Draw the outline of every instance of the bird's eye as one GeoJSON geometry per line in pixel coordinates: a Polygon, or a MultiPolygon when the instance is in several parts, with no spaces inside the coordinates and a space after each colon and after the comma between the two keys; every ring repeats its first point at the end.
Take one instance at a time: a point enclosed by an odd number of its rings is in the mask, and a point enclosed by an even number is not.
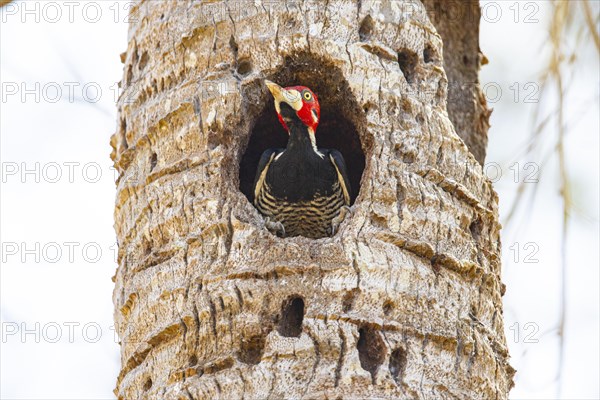
{"type": "Polygon", "coordinates": [[[310,101],[312,98],[312,96],[310,92],[306,91],[305,91],[303,95],[305,100],[310,101]]]}

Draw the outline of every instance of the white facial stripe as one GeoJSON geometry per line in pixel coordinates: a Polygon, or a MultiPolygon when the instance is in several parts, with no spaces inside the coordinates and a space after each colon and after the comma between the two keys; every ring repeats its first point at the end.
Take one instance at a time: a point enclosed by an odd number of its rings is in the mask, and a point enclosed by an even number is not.
{"type": "Polygon", "coordinates": [[[316,154],[320,156],[322,158],[324,158],[324,154],[318,151],[318,149],[316,143],[315,133],[313,129],[310,126],[308,129],[309,135],[309,137],[311,141],[312,147],[316,154]]]}

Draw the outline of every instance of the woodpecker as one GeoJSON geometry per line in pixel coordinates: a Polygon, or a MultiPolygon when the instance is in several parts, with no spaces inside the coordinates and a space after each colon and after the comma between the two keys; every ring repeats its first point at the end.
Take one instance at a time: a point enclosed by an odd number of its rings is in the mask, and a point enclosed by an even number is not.
{"type": "Polygon", "coordinates": [[[254,205],[265,218],[265,226],[271,231],[282,237],[303,236],[310,238],[320,238],[334,235],[349,209],[351,197],[351,190],[343,156],[338,150],[317,148],[315,136],[320,117],[320,107],[317,96],[308,88],[303,86],[282,87],[266,79],[265,84],[273,96],[278,119],[289,135],[286,148],[273,148],[265,150],[260,159],[254,183],[254,205]]]}

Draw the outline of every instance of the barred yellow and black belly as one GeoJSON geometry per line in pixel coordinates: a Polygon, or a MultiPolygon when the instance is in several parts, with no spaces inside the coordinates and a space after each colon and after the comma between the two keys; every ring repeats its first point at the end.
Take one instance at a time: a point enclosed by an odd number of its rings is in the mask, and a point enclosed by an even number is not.
{"type": "Polygon", "coordinates": [[[272,221],[281,223],[285,229],[285,236],[290,237],[299,235],[311,238],[318,238],[330,236],[332,232],[332,221],[339,213],[341,208],[347,204],[343,188],[339,182],[334,182],[328,195],[322,196],[317,193],[312,200],[290,202],[285,199],[275,197],[268,183],[264,182],[258,191],[255,200],[255,204],[258,210],[272,221]]]}
{"type": "Polygon", "coordinates": [[[351,191],[345,164],[342,154],[338,150],[317,148],[314,139],[314,132],[308,130],[306,126],[299,120],[290,124],[288,145],[285,149],[266,149],[259,160],[254,186],[254,203],[257,208],[268,220],[267,228],[280,234],[283,229],[285,237],[300,236],[315,238],[331,236],[334,230],[333,221],[337,227],[339,222],[336,218],[344,206],[350,206],[351,191]]]}

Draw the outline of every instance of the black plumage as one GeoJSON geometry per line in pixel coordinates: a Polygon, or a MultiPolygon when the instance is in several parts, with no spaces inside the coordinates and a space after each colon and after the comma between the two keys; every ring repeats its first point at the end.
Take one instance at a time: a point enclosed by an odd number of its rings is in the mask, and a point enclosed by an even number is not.
{"type": "Polygon", "coordinates": [[[281,236],[303,236],[311,238],[319,238],[329,236],[335,233],[338,215],[343,208],[350,205],[351,191],[343,157],[339,151],[332,149],[317,149],[309,128],[298,117],[295,111],[287,103],[281,103],[281,116],[289,130],[289,140],[285,149],[269,149],[264,152],[259,162],[254,185],[254,203],[258,210],[266,217],[271,228],[278,231],[281,236]]]}

